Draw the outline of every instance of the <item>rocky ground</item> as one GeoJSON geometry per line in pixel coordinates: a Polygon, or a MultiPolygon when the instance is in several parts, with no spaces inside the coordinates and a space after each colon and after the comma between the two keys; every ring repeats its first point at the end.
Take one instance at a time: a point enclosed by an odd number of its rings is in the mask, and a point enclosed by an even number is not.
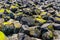
{"type": "Polygon", "coordinates": [[[60,5],[55,3],[56,2],[49,2],[47,1],[43,2],[43,1],[39,3],[39,2],[32,1],[24,2],[23,1],[19,2],[15,1],[17,2],[6,2],[2,1],[1,3],[0,1],[0,40],[60,40],[60,5]]]}

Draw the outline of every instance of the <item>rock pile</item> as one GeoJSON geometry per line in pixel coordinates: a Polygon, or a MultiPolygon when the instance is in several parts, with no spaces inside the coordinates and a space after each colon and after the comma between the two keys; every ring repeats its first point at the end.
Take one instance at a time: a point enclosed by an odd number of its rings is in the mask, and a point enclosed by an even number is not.
{"type": "Polygon", "coordinates": [[[0,35],[1,35],[0,40],[7,40],[5,39],[10,40],[59,40],[60,38],[60,9],[59,8],[60,6],[57,6],[60,4],[57,5],[52,3],[55,3],[53,2],[47,2],[49,1],[42,2],[42,0],[40,4],[37,0],[36,2],[34,1],[29,1],[25,2],[27,1],[17,2],[19,1],[13,2],[6,2],[2,1],[4,2],[0,2],[0,32],[1,30],[0,35]]]}

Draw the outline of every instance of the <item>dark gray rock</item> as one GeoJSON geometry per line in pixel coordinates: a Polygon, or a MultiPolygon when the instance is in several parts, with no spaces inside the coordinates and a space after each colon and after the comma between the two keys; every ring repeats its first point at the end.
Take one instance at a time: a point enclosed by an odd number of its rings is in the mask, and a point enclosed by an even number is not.
{"type": "Polygon", "coordinates": [[[29,17],[22,17],[21,22],[22,20],[22,24],[25,24],[30,26],[34,25],[35,21],[33,18],[29,17]]]}

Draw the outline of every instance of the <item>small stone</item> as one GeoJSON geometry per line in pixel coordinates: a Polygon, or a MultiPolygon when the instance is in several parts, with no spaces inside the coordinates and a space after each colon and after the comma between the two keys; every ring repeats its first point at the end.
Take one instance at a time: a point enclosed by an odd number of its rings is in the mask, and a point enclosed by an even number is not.
{"type": "Polygon", "coordinates": [[[37,28],[31,27],[29,28],[30,34],[31,35],[35,37],[39,37],[40,33],[40,32],[37,28]]]}
{"type": "Polygon", "coordinates": [[[15,28],[20,28],[22,24],[19,23],[19,21],[14,21],[14,24],[15,28]]]}
{"type": "Polygon", "coordinates": [[[42,34],[42,39],[45,40],[53,40],[53,33],[51,31],[47,31],[49,32],[44,32],[46,33],[42,34]]]}
{"type": "Polygon", "coordinates": [[[28,28],[28,25],[22,25],[22,27],[24,30],[28,30],[29,26],[28,28]]]}
{"type": "Polygon", "coordinates": [[[30,25],[34,25],[35,20],[31,17],[23,17],[21,20],[23,24],[30,25]]]}
{"type": "Polygon", "coordinates": [[[0,23],[1,25],[4,21],[4,19],[2,18],[0,18],[0,23]]]}
{"type": "Polygon", "coordinates": [[[43,28],[48,28],[46,27],[52,23],[47,23],[45,24],[44,24],[40,27],[43,28]]]}
{"type": "Polygon", "coordinates": [[[23,33],[19,33],[18,35],[18,39],[20,40],[24,40],[25,36],[25,34],[23,33]]]}
{"type": "Polygon", "coordinates": [[[18,34],[14,34],[11,36],[9,36],[9,40],[18,40],[18,34]]]}

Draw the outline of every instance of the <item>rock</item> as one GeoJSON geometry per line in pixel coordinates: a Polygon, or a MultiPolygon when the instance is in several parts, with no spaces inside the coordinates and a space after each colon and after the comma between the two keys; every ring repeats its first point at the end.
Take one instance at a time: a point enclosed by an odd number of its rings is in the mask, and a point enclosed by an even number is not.
{"type": "Polygon", "coordinates": [[[12,19],[11,19],[8,21],[3,23],[3,25],[10,25],[8,26],[13,25],[14,20],[12,19]]]}
{"type": "Polygon", "coordinates": [[[22,25],[22,26],[19,31],[19,32],[24,33],[28,35],[29,35],[29,29],[28,25],[22,25]]]}
{"type": "Polygon", "coordinates": [[[22,25],[22,27],[24,30],[28,30],[29,29],[28,25],[22,25]]]}
{"type": "Polygon", "coordinates": [[[31,35],[35,37],[39,37],[40,33],[40,32],[37,28],[33,27],[31,27],[29,28],[30,34],[31,35]]]}
{"type": "Polygon", "coordinates": [[[19,33],[18,35],[18,39],[20,40],[24,40],[25,36],[26,37],[28,36],[23,33],[19,33]]]}
{"type": "Polygon", "coordinates": [[[27,36],[23,39],[26,40],[32,40],[31,37],[27,36]]]}
{"type": "Polygon", "coordinates": [[[14,19],[15,17],[13,13],[10,13],[9,15],[11,19],[14,19]]]}
{"type": "Polygon", "coordinates": [[[40,40],[42,39],[34,38],[30,38],[33,40],[40,40]]]}
{"type": "Polygon", "coordinates": [[[53,0],[12,0],[14,1],[10,0],[9,1],[7,0],[2,1],[4,0],[1,1],[3,2],[0,2],[0,31],[1,31],[9,38],[3,38],[6,36],[2,35],[4,34],[0,35],[0,40],[5,40],[3,39],[8,40],[6,39],[11,40],[59,40],[60,38],[60,30],[59,32],[60,28],[60,7],[58,6],[60,6],[59,2],[56,2],[56,0],[55,1],[53,0]]]}
{"type": "Polygon", "coordinates": [[[41,18],[35,18],[35,20],[42,24],[46,22],[47,21],[41,18]]]}
{"type": "Polygon", "coordinates": [[[31,36],[31,40],[42,40],[37,38],[32,37],[31,36]]]}
{"type": "Polygon", "coordinates": [[[40,9],[35,9],[35,12],[38,16],[41,12],[40,9]]]}
{"type": "Polygon", "coordinates": [[[60,38],[60,31],[59,30],[55,30],[54,33],[55,36],[53,37],[55,37],[54,40],[59,40],[60,38]]]}
{"type": "Polygon", "coordinates": [[[13,34],[13,35],[8,37],[9,39],[10,40],[18,40],[18,34],[13,34]]]}
{"type": "Polygon", "coordinates": [[[53,40],[53,33],[50,31],[47,32],[43,34],[42,35],[42,39],[45,40],[53,40]]]}
{"type": "Polygon", "coordinates": [[[15,21],[12,19],[11,19],[7,22],[12,23],[15,21]]]}
{"type": "Polygon", "coordinates": [[[31,17],[23,17],[21,20],[23,25],[24,24],[31,26],[34,25],[35,20],[31,17]]]}
{"type": "Polygon", "coordinates": [[[4,22],[4,19],[2,18],[0,18],[0,24],[4,22]]]}
{"type": "Polygon", "coordinates": [[[19,21],[14,21],[14,24],[15,28],[20,28],[22,24],[19,23],[19,21]]]}
{"type": "Polygon", "coordinates": [[[59,28],[60,24],[55,23],[53,24],[54,26],[55,31],[56,30],[60,30],[60,26],[59,28]]]}
{"type": "Polygon", "coordinates": [[[42,25],[41,28],[48,28],[46,27],[52,23],[46,23],[42,25]]]}
{"type": "Polygon", "coordinates": [[[37,38],[29,37],[29,36],[22,33],[19,33],[19,40],[41,40],[37,38]]]}
{"type": "Polygon", "coordinates": [[[55,17],[54,20],[54,22],[60,24],[60,18],[59,17],[55,17]]]}
{"type": "Polygon", "coordinates": [[[12,35],[14,32],[14,26],[3,26],[2,30],[0,30],[4,32],[6,36],[12,35]]]}
{"type": "Polygon", "coordinates": [[[0,31],[0,40],[8,40],[8,39],[2,31],[0,31]]]}

